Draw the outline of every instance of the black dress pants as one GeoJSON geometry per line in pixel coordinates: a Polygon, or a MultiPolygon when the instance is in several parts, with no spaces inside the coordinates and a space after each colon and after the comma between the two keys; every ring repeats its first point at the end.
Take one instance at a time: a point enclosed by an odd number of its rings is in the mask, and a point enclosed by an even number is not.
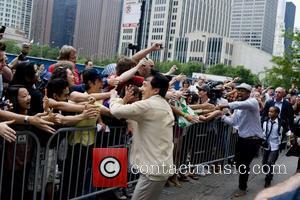
{"type": "Polygon", "coordinates": [[[237,169],[238,169],[240,174],[239,177],[239,189],[242,190],[246,190],[247,188],[247,183],[250,171],[250,165],[252,161],[257,154],[260,145],[260,139],[258,138],[245,138],[239,137],[237,142],[236,149],[235,160],[237,165],[237,169]]]}

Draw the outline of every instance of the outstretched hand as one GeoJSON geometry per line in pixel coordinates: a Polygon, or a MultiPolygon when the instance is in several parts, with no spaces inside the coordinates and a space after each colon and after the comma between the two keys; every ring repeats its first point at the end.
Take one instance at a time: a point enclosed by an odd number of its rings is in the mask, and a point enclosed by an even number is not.
{"type": "Polygon", "coordinates": [[[134,92],[134,87],[131,85],[127,86],[125,88],[125,97],[124,95],[123,100],[124,104],[128,104],[126,103],[131,102],[135,99],[134,92]]]}
{"type": "Polygon", "coordinates": [[[0,136],[1,136],[6,140],[9,142],[15,141],[16,139],[16,133],[13,129],[8,126],[10,124],[14,123],[14,120],[12,120],[10,121],[1,122],[0,125],[0,136]]]}
{"type": "Polygon", "coordinates": [[[49,133],[55,133],[55,129],[49,126],[53,126],[54,124],[53,122],[49,122],[45,120],[42,119],[43,116],[47,116],[49,114],[45,112],[46,113],[39,113],[33,116],[29,116],[29,123],[34,126],[49,133]]]}

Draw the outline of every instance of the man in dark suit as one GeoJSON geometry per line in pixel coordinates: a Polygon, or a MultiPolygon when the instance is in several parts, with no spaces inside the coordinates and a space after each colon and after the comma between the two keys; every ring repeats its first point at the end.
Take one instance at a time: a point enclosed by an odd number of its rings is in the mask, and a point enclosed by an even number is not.
{"type": "Polygon", "coordinates": [[[262,113],[262,121],[266,120],[266,119],[268,116],[268,112],[269,108],[273,106],[277,106],[280,110],[280,114],[279,115],[281,120],[282,120],[286,123],[288,130],[294,131],[293,130],[293,122],[294,112],[292,106],[288,101],[284,99],[285,93],[285,89],[281,87],[277,87],[275,91],[275,95],[274,100],[270,100],[266,102],[262,113]]]}

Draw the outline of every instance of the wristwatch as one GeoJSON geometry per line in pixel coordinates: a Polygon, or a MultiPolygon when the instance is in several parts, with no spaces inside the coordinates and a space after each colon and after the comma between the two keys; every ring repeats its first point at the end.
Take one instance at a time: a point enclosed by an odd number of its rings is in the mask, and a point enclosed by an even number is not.
{"type": "Polygon", "coordinates": [[[29,124],[29,116],[25,116],[24,120],[24,124],[29,124]]]}

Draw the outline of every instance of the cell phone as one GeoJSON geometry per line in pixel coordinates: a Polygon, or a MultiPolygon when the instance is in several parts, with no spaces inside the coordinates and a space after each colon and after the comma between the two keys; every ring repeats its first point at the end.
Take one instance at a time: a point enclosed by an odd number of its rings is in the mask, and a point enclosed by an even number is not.
{"type": "Polygon", "coordinates": [[[163,44],[158,45],[160,46],[160,49],[163,49],[163,44]]]}
{"type": "Polygon", "coordinates": [[[6,29],[6,27],[5,26],[1,26],[0,31],[0,33],[4,33],[6,29]]]}

